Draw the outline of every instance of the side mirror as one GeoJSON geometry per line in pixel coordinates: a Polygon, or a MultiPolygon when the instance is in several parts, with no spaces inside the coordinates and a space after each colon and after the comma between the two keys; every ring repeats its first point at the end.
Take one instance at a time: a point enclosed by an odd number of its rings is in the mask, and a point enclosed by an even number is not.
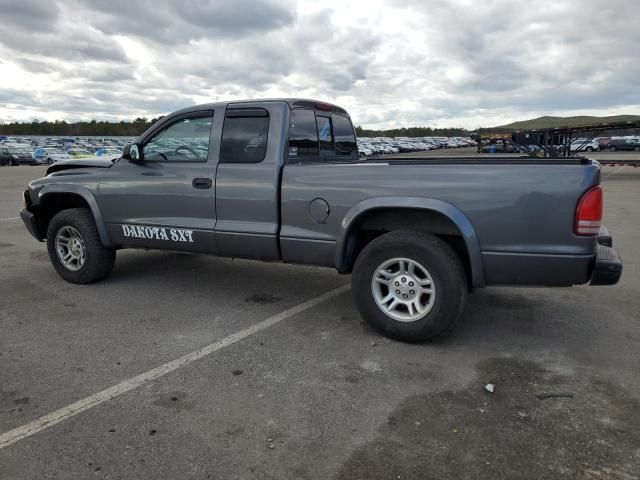
{"type": "Polygon", "coordinates": [[[131,144],[126,144],[123,148],[122,158],[129,161],[133,163],[138,163],[142,161],[142,149],[140,145],[136,143],[131,144]]]}

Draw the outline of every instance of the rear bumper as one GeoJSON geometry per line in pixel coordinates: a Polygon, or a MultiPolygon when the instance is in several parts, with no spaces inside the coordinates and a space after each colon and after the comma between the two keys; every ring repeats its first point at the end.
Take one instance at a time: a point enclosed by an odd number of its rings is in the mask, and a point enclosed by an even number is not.
{"type": "Polygon", "coordinates": [[[608,230],[602,227],[596,239],[594,253],[589,255],[537,254],[505,252],[483,252],[482,256],[484,267],[486,286],[534,286],[565,287],[576,285],[589,284],[593,286],[614,285],[620,280],[623,267],[622,259],[613,248],[613,240],[608,230]]]}
{"type": "Polygon", "coordinates": [[[44,241],[45,236],[42,232],[41,226],[35,214],[29,211],[25,207],[20,213],[21,218],[27,229],[31,235],[39,241],[44,241]]]}
{"type": "Polygon", "coordinates": [[[591,277],[590,285],[594,286],[613,285],[620,280],[623,268],[622,260],[612,246],[601,243],[597,243],[595,259],[594,265],[591,277]]]}

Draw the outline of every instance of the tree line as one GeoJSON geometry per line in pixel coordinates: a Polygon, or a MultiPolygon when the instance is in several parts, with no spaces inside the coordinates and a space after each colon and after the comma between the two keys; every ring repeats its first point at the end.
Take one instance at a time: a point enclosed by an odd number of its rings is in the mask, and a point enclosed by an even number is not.
{"type": "Polygon", "coordinates": [[[365,129],[359,126],[356,126],[356,133],[358,137],[422,137],[441,136],[446,137],[457,136],[468,137],[472,132],[463,128],[442,128],[420,127],[399,128],[386,130],[375,130],[365,129]]]}
{"type": "MultiPolygon", "coordinates": [[[[67,122],[63,120],[49,121],[16,122],[8,123],[0,122],[0,135],[21,135],[44,136],[50,135],[65,136],[138,136],[162,117],[153,118],[139,117],[132,121],[109,122],[105,121],[67,122]]],[[[463,128],[442,128],[420,127],[401,128],[386,130],[371,130],[356,126],[357,137],[413,137],[436,136],[468,136],[471,132],[463,128]]]]}
{"type": "Polygon", "coordinates": [[[49,121],[16,122],[8,123],[0,122],[0,135],[21,135],[44,136],[50,135],[63,136],[138,136],[142,133],[154,123],[162,117],[149,119],[145,117],[140,117],[130,122],[123,121],[117,122],[98,121],[94,120],[86,122],[76,122],[70,123],[63,120],[49,121]]]}

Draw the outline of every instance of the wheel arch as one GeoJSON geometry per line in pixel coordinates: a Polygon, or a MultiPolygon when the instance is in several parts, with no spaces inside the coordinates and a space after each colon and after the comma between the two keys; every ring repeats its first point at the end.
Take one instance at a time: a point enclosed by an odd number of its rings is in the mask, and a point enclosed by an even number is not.
{"type": "Polygon", "coordinates": [[[65,209],[81,207],[89,208],[93,217],[101,242],[105,247],[112,248],[115,246],[108,235],[100,210],[94,196],[87,188],[77,185],[54,185],[48,185],[39,190],[37,196],[37,206],[40,211],[44,213],[44,221],[47,224],[43,226],[45,233],[48,223],[55,214],[65,209]]]}
{"type": "Polygon", "coordinates": [[[337,270],[342,273],[349,273],[357,256],[363,245],[358,250],[357,237],[362,230],[362,226],[370,223],[372,218],[381,218],[389,212],[402,212],[406,214],[413,211],[417,217],[410,213],[405,221],[400,221],[388,231],[400,229],[416,229],[415,224],[409,225],[410,221],[417,218],[428,221],[429,228],[419,229],[420,230],[446,236],[449,227],[454,227],[462,242],[466,255],[462,260],[467,262],[469,277],[472,287],[480,287],[485,286],[484,271],[479,240],[473,226],[467,217],[458,208],[451,204],[440,200],[421,197],[375,197],[363,201],[355,205],[347,213],[341,223],[336,245],[335,262],[337,270]]]}

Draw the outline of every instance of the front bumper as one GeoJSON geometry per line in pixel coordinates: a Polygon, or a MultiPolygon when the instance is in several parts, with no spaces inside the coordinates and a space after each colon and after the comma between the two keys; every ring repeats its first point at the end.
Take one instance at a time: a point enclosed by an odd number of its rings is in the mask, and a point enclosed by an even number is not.
{"type": "Polygon", "coordinates": [[[42,231],[43,230],[38,219],[35,214],[31,212],[25,208],[26,209],[21,210],[20,215],[22,220],[30,234],[39,241],[43,241],[45,237],[42,231]]]}
{"type": "Polygon", "coordinates": [[[612,248],[612,238],[607,229],[603,227],[600,232],[597,238],[594,266],[591,277],[590,285],[594,286],[611,285],[616,284],[620,280],[623,268],[622,260],[616,251],[612,248]]]}

